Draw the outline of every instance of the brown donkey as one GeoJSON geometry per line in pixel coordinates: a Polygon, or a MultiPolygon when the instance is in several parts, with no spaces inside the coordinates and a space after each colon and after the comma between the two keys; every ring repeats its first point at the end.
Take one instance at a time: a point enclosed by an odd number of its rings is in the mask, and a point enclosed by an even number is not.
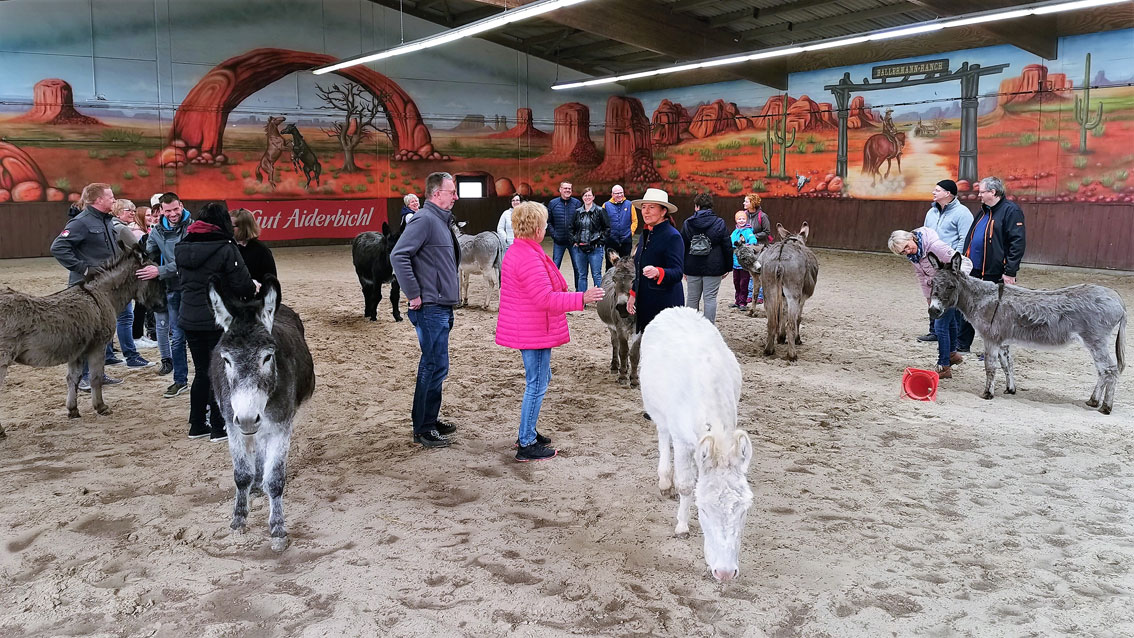
{"type": "MultiPolygon", "coordinates": [[[[164,293],[159,280],[137,280],[135,273],[144,263],[144,254],[138,246],[128,247],[119,242],[120,254],[87,280],[48,296],[36,297],[6,288],[0,291],[0,391],[12,362],[41,368],[68,363],[66,404],[70,418],[78,417],[77,392],[84,362],[89,364],[93,408],[100,414],[112,413],[102,397],[102,383],[105,360],[105,348],[114,333],[117,317],[130,299],[136,298],[147,307],[161,307],[164,303],[164,293]]],[[[0,425],[0,437],[5,435],[0,425]]]]}

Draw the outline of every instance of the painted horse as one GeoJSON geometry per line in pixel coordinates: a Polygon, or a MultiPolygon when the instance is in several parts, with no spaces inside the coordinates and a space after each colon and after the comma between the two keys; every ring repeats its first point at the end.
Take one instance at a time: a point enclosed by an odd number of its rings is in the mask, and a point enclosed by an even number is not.
{"type": "Polygon", "coordinates": [[[863,148],[863,156],[862,173],[872,175],[872,186],[874,186],[879,175],[881,163],[885,160],[887,167],[883,179],[888,178],[892,161],[896,159],[899,174],[901,170],[901,156],[906,140],[905,133],[900,132],[895,134],[897,144],[884,134],[876,134],[869,137],[866,141],[863,148]]]}

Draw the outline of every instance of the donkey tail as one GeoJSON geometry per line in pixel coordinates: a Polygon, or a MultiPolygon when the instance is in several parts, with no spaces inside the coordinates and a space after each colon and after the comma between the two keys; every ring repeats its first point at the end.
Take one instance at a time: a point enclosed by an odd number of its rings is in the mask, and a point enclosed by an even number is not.
{"type": "Polygon", "coordinates": [[[1124,315],[1119,324],[1119,328],[1116,343],[1116,356],[1120,375],[1124,371],[1125,365],[1125,336],[1127,320],[1127,316],[1124,315]]]}

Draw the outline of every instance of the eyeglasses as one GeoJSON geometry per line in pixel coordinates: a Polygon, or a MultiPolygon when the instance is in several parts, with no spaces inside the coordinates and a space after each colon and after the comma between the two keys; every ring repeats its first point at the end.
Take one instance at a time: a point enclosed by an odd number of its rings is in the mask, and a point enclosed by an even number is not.
{"type": "Polygon", "coordinates": [[[458,190],[454,189],[438,189],[437,193],[438,192],[445,193],[449,193],[456,194],[458,190]]]}

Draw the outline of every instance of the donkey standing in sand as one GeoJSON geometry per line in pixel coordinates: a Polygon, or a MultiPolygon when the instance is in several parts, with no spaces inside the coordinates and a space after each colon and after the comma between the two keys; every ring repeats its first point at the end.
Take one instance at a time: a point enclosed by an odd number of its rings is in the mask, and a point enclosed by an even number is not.
{"type": "Polygon", "coordinates": [[[280,132],[279,126],[286,118],[282,116],[269,116],[268,121],[265,127],[267,145],[256,170],[257,181],[262,182],[265,176],[272,188],[278,187],[278,182],[275,164],[284,150],[290,145],[280,132]]]}
{"type": "Polygon", "coordinates": [[[283,551],[288,545],[282,498],[286,477],[286,465],[293,423],[300,405],[313,395],[315,379],[312,357],[305,341],[302,321],[292,309],[280,303],[280,287],[275,277],[268,275],[257,295],[251,302],[225,299],[211,283],[209,295],[216,322],[224,331],[213,353],[210,365],[210,379],[228,431],[228,439],[237,490],[231,528],[240,532],[245,532],[250,488],[254,486],[267,493],[269,500],[269,525],[273,551],[283,551]]]}
{"type": "Polygon", "coordinates": [[[8,289],[0,290],[0,390],[3,384],[9,367],[13,362],[41,368],[68,363],[66,405],[70,419],[80,417],[77,405],[77,392],[84,362],[89,366],[93,409],[106,416],[112,412],[103,400],[102,389],[106,345],[113,336],[117,316],[130,299],[136,298],[147,307],[161,307],[164,303],[164,292],[159,280],[138,280],[135,273],[145,262],[144,252],[138,247],[128,247],[120,242],[118,255],[85,281],[48,296],[36,297],[8,289]]]}
{"type": "Polygon", "coordinates": [[[809,224],[804,222],[799,232],[791,235],[781,224],[777,224],[777,231],[781,239],[777,244],[763,248],[738,243],[736,247],[738,261],[757,278],[763,287],[767,318],[767,336],[763,353],[767,356],[775,355],[775,342],[787,344],[787,359],[794,362],[797,358],[796,345],[803,344],[799,334],[804,305],[814,292],[818,270],[817,258],[805,243],[809,233],[809,224]]]}
{"type": "Polygon", "coordinates": [[[1082,284],[1054,290],[1032,290],[1012,285],[997,284],[970,277],[961,266],[962,256],[958,251],[949,264],[943,265],[935,255],[929,254],[930,262],[938,269],[933,279],[929,312],[935,319],[951,306],[958,308],[984,340],[986,384],[982,398],[991,400],[997,361],[1004,370],[1007,381],[1006,394],[1017,393],[1013,359],[1009,349],[1010,343],[1045,348],[1062,347],[1078,337],[1090,352],[1098,374],[1095,388],[1086,404],[1104,414],[1111,414],[1118,379],[1125,367],[1125,333],[1127,315],[1123,300],[1113,289],[1093,284],[1082,284]],[[1109,345],[1110,336],[1116,327],[1115,357],[1111,356],[1109,345]]]}
{"type": "Polygon", "coordinates": [[[633,259],[621,258],[616,251],[608,251],[608,257],[612,265],[603,276],[602,285],[605,295],[597,304],[597,312],[599,317],[609,329],[611,341],[612,353],[610,372],[618,372],[618,384],[638,387],[638,368],[640,355],[639,336],[636,332],[636,317],[627,312],[627,304],[636,275],[633,259]]]}

